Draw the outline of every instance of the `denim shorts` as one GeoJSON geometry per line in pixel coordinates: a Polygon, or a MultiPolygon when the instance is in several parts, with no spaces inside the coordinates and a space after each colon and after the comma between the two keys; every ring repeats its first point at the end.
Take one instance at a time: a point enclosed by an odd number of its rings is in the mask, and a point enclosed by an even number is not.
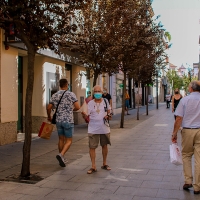
{"type": "Polygon", "coordinates": [[[62,122],[56,122],[57,131],[59,136],[65,136],[67,138],[72,138],[74,131],[74,123],[62,122]]]}

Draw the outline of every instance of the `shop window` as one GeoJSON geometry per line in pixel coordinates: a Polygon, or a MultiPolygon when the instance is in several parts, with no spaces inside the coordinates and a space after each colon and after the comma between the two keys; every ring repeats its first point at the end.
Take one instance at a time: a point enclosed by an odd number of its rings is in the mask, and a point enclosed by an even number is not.
{"type": "Polygon", "coordinates": [[[60,74],[56,72],[56,73],[47,72],[46,85],[46,102],[48,105],[51,97],[51,96],[59,90],[59,84],[60,74]]]}

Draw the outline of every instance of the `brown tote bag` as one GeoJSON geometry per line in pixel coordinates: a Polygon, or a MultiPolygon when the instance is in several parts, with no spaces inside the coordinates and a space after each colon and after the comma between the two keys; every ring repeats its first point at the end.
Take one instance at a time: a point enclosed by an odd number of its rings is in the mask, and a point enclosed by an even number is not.
{"type": "Polygon", "coordinates": [[[41,126],[40,130],[38,134],[38,137],[45,139],[50,139],[53,129],[53,125],[46,122],[43,122],[41,126]]]}

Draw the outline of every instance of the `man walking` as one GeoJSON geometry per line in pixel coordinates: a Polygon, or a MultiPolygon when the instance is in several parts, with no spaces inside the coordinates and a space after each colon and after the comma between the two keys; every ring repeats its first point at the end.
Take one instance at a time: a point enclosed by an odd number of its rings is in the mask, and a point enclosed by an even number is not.
{"type": "MultiPolygon", "coordinates": [[[[89,120],[88,129],[89,147],[89,151],[92,164],[92,167],[86,173],[91,174],[97,171],[95,161],[96,155],[95,151],[98,146],[100,140],[100,145],[102,146],[103,164],[101,168],[107,170],[111,170],[111,169],[107,164],[107,160],[106,162],[108,152],[108,148],[107,145],[110,144],[110,129],[108,121],[111,118],[110,113],[110,106],[107,100],[107,99],[102,98],[102,90],[100,86],[96,85],[94,88],[94,99],[89,102],[88,105],[88,112],[89,120]]],[[[83,111],[82,114],[85,119],[87,116],[83,111]]]]}
{"type": "Polygon", "coordinates": [[[107,99],[111,107],[112,110],[112,99],[111,95],[107,92],[107,88],[104,88],[103,91],[102,97],[107,99]]]}
{"type": "Polygon", "coordinates": [[[72,143],[72,138],[74,130],[74,126],[73,111],[76,111],[80,109],[80,107],[77,101],[76,95],[68,90],[68,83],[67,79],[60,79],[59,83],[60,87],[61,90],[60,90],[51,96],[50,102],[47,108],[48,121],[52,121],[51,115],[51,111],[54,106],[55,109],[58,105],[57,113],[56,114],[56,125],[58,133],[59,138],[58,147],[59,153],[56,157],[61,167],[66,167],[65,163],[64,156],[70,147],[72,143]],[[57,104],[61,98],[60,104],[59,105],[57,104]]]}
{"type": "Polygon", "coordinates": [[[171,98],[170,92],[168,92],[168,95],[167,93],[165,98],[166,100],[166,108],[170,108],[170,104],[171,98]]]}
{"type": "Polygon", "coordinates": [[[183,167],[185,180],[185,184],[184,184],[182,189],[187,190],[193,186],[194,190],[194,194],[200,194],[200,81],[192,81],[189,85],[189,89],[190,95],[185,97],[181,99],[175,112],[176,118],[175,125],[174,123],[174,128],[171,140],[176,143],[177,141],[177,133],[181,125],[183,128],[181,132],[182,140],[182,151],[183,167]],[[195,161],[194,176],[193,180],[192,168],[192,164],[191,164],[193,153],[195,161]]]}

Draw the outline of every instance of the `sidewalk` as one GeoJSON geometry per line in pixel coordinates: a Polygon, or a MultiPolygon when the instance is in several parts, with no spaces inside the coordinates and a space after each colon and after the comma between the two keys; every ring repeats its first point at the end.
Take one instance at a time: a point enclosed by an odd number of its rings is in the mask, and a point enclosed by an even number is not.
{"type": "MultiPolygon", "coordinates": [[[[28,184],[9,182],[4,181],[0,182],[0,200],[9,199],[46,199],[50,200],[63,199],[69,200],[73,199],[80,200],[101,200],[157,200],[180,199],[191,200],[199,199],[199,195],[194,196],[193,192],[187,192],[182,190],[182,186],[184,182],[182,171],[182,166],[176,166],[170,163],[169,158],[169,147],[174,119],[170,109],[166,109],[165,104],[160,104],[157,111],[154,104],[149,106],[149,115],[145,116],[145,107],[140,108],[140,121],[136,120],[136,109],[130,111],[131,115],[125,117],[125,124],[123,129],[119,129],[120,115],[114,116],[111,125],[111,140],[112,146],[109,147],[108,162],[112,169],[111,171],[106,171],[101,169],[102,161],[101,150],[100,146],[96,152],[97,168],[98,172],[91,175],[86,174],[87,170],[91,167],[88,153],[87,130],[87,125],[80,125],[75,127],[74,141],[66,157],[70,161],[66,168],[60,168],[55,157],[57,153],[57,136],[55,132],[49,141],[36,138],[32,141],[31,162],[31,173],[37,173],[45,179],[35,184],[28,184]]],[[[1,179],[20,172],[22,157],[22,142],[18,142],[10,145],[0,146],[0,179],[1,179]]],[[[178,139],[180,145],[180,134],[178,139]]]]}

